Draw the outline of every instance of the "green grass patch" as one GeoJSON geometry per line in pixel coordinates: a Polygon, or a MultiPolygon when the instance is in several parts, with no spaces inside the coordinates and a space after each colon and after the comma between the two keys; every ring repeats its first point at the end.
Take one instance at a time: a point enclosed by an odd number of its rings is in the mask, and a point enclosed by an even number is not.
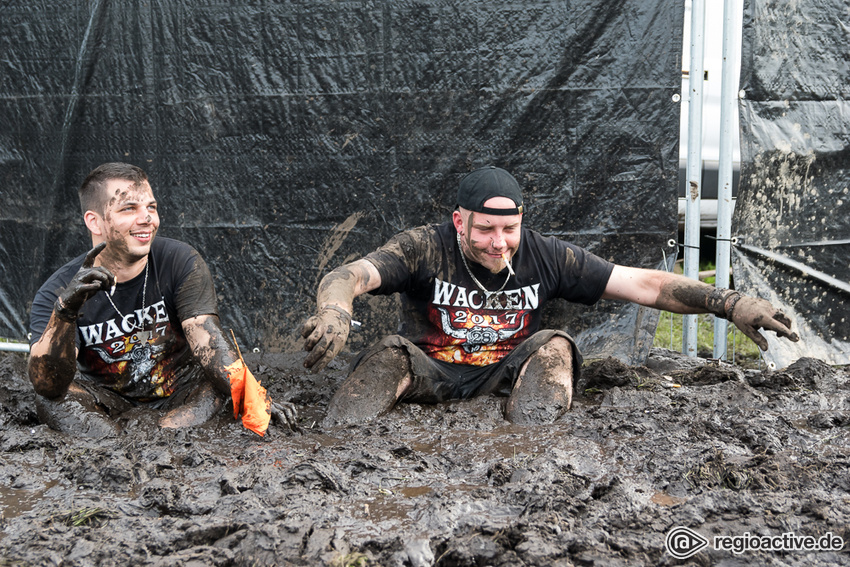
{"type": "Polygon", "coordinates": [[[101,527],[107,524],[109,520],[116,517],[114,513],[99,507],[93,507],[91,508],[84,508],[74,511],[62,513],[55,515],[50,518],[53,521],[59,521],[69,527],[89,526],[92,527],[101,527]]]}
{"type": "MultiPolygon", "coordinates": [[[[758,346],[729,321],[727,330],[726,353],[726,361],[748,368],[759,368],[759,363],[763,364],[758,346]]],[[[662,311],[660,317],[653,343],[653,347],[668,349],[681,352],[683,347],[683,315],[662,311]]],[[[713,358],[714,340],[714,316],[710,314],[699,314],[697,318],[697,355],[704,358],[713,358]]]]}

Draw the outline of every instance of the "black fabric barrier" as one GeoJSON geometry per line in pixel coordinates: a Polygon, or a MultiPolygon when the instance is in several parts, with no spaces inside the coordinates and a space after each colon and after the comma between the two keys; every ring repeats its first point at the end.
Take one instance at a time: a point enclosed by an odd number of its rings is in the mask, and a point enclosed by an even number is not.
{"type": "MultiPolygon", "coordinates": [[[[671,265],[676,255],[676,194],[681,68],[683,6],[676,2],[625,1],[449,2],[442,1],[298,2],[263,0],[249,2],[57,0],[40,2],[16,0],[0,5],[3,32],[0,62],[0,260],[0,336],[24,339],[32,295],[54,269],[89,247],[75,192],[88,170],[105,161],[127,161],[145,168],[161,206],[162,234],[184,240],[201,250],[214,273],[224,324],[234,330],[243,349],[300,350],[299,327],[314,308],[316,285],[330,269],[365,254],[404,228],[449,218],[458,181],[470,169],[493,162],[513,172],[526,190],[528,226],[572,240],[617,263],[648,267],[671,265]]],[[[629,362],[642,362],[651,345],[658,313],[606,301],[593,308],[554,305],[547,320],[575,335],[589,357],[611,354],[629,362]]],[[[353,335],[349,346],[355,350],[397,327],[396,299],[369,297],[357,300],[355,318],[364,322],[364,331],[353,335]]]]}
{"type": "Polygon", "coordinates": [[[846,3],[839,0],[806,0],[789,4],[781,1],[749,0],[745,3],[740,107],[742,131],[741,183],[733,220],[733,273],[736,288],[770,299],[794,319],[802,341],[794,344],[769,334],[767,360],[781,368],[803,356],[816,357],[832,364],[850,364],[850,243],[850,102],[850,48],[846,39],[850,20],[846,3]]]}

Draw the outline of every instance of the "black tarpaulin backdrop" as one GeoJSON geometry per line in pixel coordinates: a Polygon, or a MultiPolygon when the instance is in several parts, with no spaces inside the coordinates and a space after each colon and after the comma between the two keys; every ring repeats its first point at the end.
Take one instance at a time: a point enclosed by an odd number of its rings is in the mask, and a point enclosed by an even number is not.
{"type": "MultiPolygon", "coordinates": [[[[449,218],[458,180],[470,169],[493,162],[513,172],[526,190],[529,226],[573,241],[619,263],[653,268],[673,263],[677,217],[676,194],[679,127],[683,6],[676,2],[625,1],[451,2],[442,1],[276,2],[155,1],[140,2],[12,0],[0,6],[3,33],[0,61],[0,262],[0,336],[24,338],[29,304],[38,286],[58,266],[89,248],[75,192],[87,172],[104,161],[127,161],[145,168],[161,206],[162,234],[184,240],[201,250],[214,272],[223,322],[234,330],[243,348],[299,350],[298,328],[314,308],[315,286],[330,269],[364,254],[404,228],[449,218]]],[[[576,335],[588,356],[614,355],[628,362],[642,361],[651,345],[658,313],[609,301],[592,308],[557,305],[547,313],[548,321],[576,335]]],[[[397,327],[397,299],[363,297],[354,307],[366,330],[349,340],[354,350],[397,327]]]]}
{"type": "Polygon", "coordinates": [[[850,364],[850,144],[850,46],[847,35],[850,17],[845,0],[807,0],[791,3],[773,0],[748,0],[745,4],[741,90],[746,94],[740,102],[742,133],[741,181],[732,230],[740,244],[732,249],[735,287],[771,300],[794,318],[802,342],[794,344],[768,333],[769,349],[765,357],[781,368],[803,356],[812,356],[833,364],[850,364]]]}

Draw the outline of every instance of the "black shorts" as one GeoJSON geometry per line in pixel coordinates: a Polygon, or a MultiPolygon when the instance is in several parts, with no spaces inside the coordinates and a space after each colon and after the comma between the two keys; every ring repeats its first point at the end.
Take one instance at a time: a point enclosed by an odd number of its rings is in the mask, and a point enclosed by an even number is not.
{"type": "Polygon", "coordinates": [[[509,395],[526,360],[555,336],[566,338],[572,347],[573,371],[573,384],[579,377],[582,360],[581,354],[574,341],[567,333],[557,330],[541,330],[521,343],[510,353],[497,363],[485,366],[477,366],[449,363],[432,358],[410,341],[398,335],[390,335],[358,355],[351,363],[351,372],[380,351],[393,347],[405,350],[410,360],[412,383],[400,401],[419,403],[436,403],[457,399],[468,399],[486,394],[509,395]]]}

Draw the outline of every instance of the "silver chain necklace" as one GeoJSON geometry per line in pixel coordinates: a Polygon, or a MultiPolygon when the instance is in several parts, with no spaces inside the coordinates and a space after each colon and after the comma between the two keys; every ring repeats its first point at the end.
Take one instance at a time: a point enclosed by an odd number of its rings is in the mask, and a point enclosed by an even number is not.
{"type": "MultiPolygon", "coordinates": [[[[150,258],[148,257],[145,268],[145,274],[143,286],[143,290],[141,312],[140,321],[142,324],[133,324],[132,328],[136,330],[143,331],[144,329],[143,322],[144,324],[145,299],[146,295],[146,288],[148,280],[148,271],[150,263],[150,258]]],[[[113,308],[123,321],[125,320],[125,316],[117,307],[113,301],[110,292],[105,292],[108,300],[113,308]]]]}
{"type": "Polygon", "coordinates": [[[476,285],[486,294],[493,294],[500,293],[506,286],[511,276],[510,270],[506,279],[500,288],[493,292],[486,289],[472,273],[468,265],[462,249],[460,233],[456,233],[457,237],[457,241],[463,263],[468,273],[476,285]]]}

